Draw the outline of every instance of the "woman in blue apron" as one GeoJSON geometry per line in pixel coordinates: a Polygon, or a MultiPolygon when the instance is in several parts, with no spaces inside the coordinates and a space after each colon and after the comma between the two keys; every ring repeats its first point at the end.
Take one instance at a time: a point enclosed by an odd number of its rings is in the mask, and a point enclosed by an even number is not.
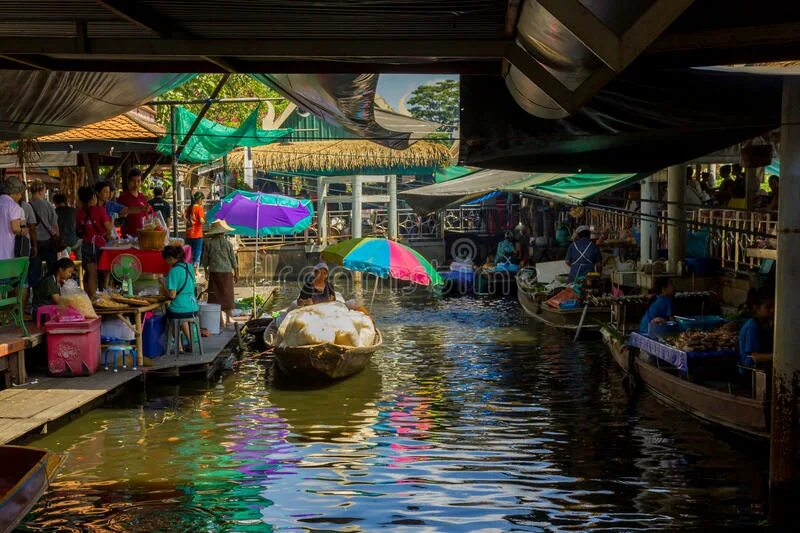
{"type": "Polygon", "coordinates": [[[571,283],[578,279],[585,277],[588,273],[598,271],[602,262],[602,257],[599,248],[590,240],[590,230],[588,226],[582,225],[577,228],[575,239],[568,248],[566,256],[566,262],[570,269],[568,280],[571,283]]]}

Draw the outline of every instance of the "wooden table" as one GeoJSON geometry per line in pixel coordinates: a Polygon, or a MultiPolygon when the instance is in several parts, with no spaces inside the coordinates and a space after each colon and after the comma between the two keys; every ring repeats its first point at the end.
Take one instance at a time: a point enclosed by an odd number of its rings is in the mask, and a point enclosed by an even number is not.
{"type": "Polygon", "coordinates": [[[107,309],[101,308],[95,308],[96,313],[100,316],[115,316],[123,321],[132,329],[135,334],[136,347],[137,353],[137,366],[143,365],[143,343],[142,339],[143,331],[143,315],[148,312],[161,308],[167,302],[159,302],[140,307],[134,306],[129,306],[122,308],[107,309]],[[131,324],[125,315],[134,315],[134,324],[131,324]]]}

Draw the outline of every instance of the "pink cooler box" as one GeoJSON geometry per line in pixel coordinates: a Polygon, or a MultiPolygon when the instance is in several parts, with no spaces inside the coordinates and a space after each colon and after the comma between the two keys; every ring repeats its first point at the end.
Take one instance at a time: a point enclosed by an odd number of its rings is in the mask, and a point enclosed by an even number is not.
{"type": "Polygon", "coordinates": [[[99,366],[101,345],[100,340],[100,328],[101,320],[97,318],[74,322],[61,322],[49,321],[44,325],[47,336],[48,356],[48,367],[51,375],[60,376],[80,376],[93,374],[99,366]]]}

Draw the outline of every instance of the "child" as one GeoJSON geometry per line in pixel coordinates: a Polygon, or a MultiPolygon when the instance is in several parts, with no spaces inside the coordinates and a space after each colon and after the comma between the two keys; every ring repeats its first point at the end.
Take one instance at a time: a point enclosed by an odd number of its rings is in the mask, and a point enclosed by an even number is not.
{"type": "Polygon", "coordinates": [[[39,281],[33,291],[33,314],[35,315],[38,308],[44,305],[56,305],[60,303],[61,296],[60,291],[61,286],[66,280],[71,278],[73,274],[75,265],[69,258],[60,258],[52,265],[52,269],[48,275],[39,281]]]}

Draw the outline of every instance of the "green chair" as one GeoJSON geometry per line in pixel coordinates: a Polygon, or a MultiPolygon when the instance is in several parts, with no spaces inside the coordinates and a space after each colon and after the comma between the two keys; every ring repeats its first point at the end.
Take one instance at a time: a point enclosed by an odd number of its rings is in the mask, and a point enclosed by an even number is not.
{"type": "Polygon", "coordinates": [[[23,331],[25,336],[30,336],[25,324],[23,314],[23,281],[26,279],[29,265],[29,258],[14,258],[16,259],[0,260],[0,312],[11,312],[15,322],[23,331]]]}

